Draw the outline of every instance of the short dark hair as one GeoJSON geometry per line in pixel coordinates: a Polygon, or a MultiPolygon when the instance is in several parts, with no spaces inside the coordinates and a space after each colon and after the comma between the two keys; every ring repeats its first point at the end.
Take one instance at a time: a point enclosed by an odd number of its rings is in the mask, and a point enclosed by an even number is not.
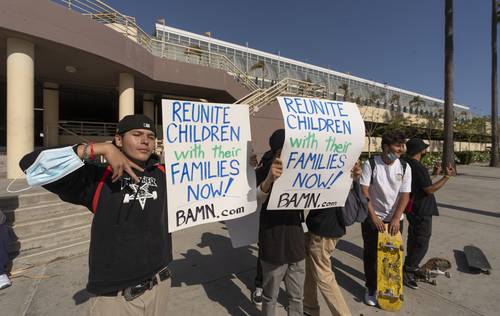
{"type": "Polygon", "coordinates": [[[406,137],[404,133],[400,130],[395,130],[393,131],[384,133],[382,136],[382,146],[386,144],[386,145],[403,144],[406,142],[406,137]]]}

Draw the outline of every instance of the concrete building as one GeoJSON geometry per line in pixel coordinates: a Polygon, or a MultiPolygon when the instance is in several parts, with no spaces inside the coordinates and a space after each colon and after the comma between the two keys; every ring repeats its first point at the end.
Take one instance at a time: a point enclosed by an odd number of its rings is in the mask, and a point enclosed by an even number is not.
{"type": "MultiPolygon", "coordinates": [[[[109,140],[114,133],[116,122],[126,114],[143,113],[154,119],[161,131],[160,103],[162,98],[168,98],[227,103],[245,103],[251,105],[254,145],[257,153],[262,153],[267,145],[267,138],[273,130],[282,125],[280,113],[275,101],[275,96],[285,94],[311,96],[340,100],[349,100],[383,113],[377,120],[387,121],[392,113],[439,116],[443,104],[442,100],[268,53],[160,24],[155,24],[155,35],[149,35],[138,26],[133,17],[126,16],[99,1],[86,1],[84,7],[79,2],[64,0],[43,1],[29,0],[3,0],[0,13],[0,146],[6,151],[7,178],[18,178],[24,175],[17,165],[22,156],[37,146],[51,146],[89,141],[109,140]]],[[[469,113],[469,107],[455,104],[456,113],[469,113]]]]}

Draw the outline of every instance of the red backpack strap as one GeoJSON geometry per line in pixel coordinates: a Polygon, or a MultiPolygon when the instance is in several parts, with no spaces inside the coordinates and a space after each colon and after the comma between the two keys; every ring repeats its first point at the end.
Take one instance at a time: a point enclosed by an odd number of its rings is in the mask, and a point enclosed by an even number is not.
{"type": "Polygon", "coordinates": [[[156,164],[156,167],[160,170],[165,174],[166,173],[165,168],[165,166],[160,164],[156,164]]]}
{"type": "Polygon", "coordinates": [[[98,204],[100,196],[104,183],[106,179],[112,172],[112,168],[108,165],[104,171],[104,172],[98,184],[92,200],[92,207],[91,211],[95,214],[98,204]]]}

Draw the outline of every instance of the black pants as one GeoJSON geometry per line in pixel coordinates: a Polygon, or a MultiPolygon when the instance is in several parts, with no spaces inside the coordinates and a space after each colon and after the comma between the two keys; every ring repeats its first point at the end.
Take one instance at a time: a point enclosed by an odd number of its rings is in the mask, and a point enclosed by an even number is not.
{"type": "Polygon", "coordinates": [[[0,275],[5,274],[6,265],[7,265],[9,261],[8,250],[9,245],[11,241],[11,236],[9,230],[9,228],[4,224],[0,224],[0,275]]]}
{"type": "Polygon", "coordinates": [[[413,214],[407,214],[407,218],[409,223],[407,246],[407,253],[404,265],[405,271],[413,271],[417,270],[421,262],[428,250],[432,229],[432,216],[420,216],[413,214]]]}
{"type": "Polygon", "coordinates": [[[262,267],[260,259],[260,254],[257,259],[257,267],[256,276],[254,280],[255,287],[262,288],[263,286],[263,274],[262,267]]]}
{"type": "MultiPolygon", "coordinates": [[[[364,245],[363,254],[364,271],[366,280],[365,284],[371,293],[372,292],[376,291],[377,285],[377,254],[378,236],[378,232],[377,228],[373,225],[369,216],[361,225],[362,229],[363,245],[364,245]]],[[[403,228],[403,221],[400,221],[400,231],[402,234],[403,228]]]]}

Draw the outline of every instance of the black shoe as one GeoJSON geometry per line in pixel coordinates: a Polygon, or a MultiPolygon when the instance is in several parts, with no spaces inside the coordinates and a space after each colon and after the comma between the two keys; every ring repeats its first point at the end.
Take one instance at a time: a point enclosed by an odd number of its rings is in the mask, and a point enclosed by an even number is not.
{"type": "Polygon", "coordinates": [[[418,285],[416,281],[415,282],[414,274],[411,272],[404,272],[403,275],[403,282],[405,286],[410,288],[413,289],[418,289],[418,285]]]}

